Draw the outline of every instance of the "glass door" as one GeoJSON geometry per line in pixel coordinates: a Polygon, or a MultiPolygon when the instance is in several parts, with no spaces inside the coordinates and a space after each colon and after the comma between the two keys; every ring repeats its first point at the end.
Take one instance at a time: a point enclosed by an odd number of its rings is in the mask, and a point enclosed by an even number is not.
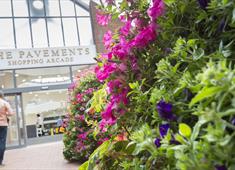
{"type": "Polygon", "coordinates": [[[22,97],[20,93],[18,94],[6,94],[5,96],[5,100],[10,103],[11,106],[15,114],[14,115],[10,117],[8,129],[7,138],[7,147],[9,148],[16,147],[20,147],[25,145],[26,143],[26,139],[24,121],[24,117],[22,103],[22,97]]]}

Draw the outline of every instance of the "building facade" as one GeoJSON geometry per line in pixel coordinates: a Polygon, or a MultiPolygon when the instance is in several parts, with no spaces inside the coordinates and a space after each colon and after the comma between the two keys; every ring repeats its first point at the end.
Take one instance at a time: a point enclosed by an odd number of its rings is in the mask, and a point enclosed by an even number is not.
{"type": "Polygon", "coordinates": [[[96,49],[93,41],[91,18],[89,10],[89,1],[85,0],[2,0],[0,3],[0,88],[6,95],[6,99],[10,102],[16,113],[16,115],[11,118],[8,132],[7,147],[20,147],[36,140],[43,140],[37,137],[36,129],[37,113],[43,117],[45,129],[47,129],[47,138],[51,137],[57,132],[52,132],[56,127],[57,120],[65,115],[67,106],[67,88],[78,74],[88,70],[96,62],[92,59],[96,56],[96,49]]]}

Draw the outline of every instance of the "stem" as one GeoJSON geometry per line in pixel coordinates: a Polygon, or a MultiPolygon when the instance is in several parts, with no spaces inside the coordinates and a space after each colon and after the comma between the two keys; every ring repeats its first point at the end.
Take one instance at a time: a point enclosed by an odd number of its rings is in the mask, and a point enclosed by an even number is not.
{"type": "Polygon", "coordinates": [[[123,127],[128,134],[127,138],[129,139],[127,140],[130,140],[129,137],[131,135],[127,128],[124,126],[123,127]]]}
{"type": "Polygon", "coordinates": [[[230,115],[232,113],[234,113],[235,115],[235,109],[229,109],[229,110],[225,112],[220,114],[221,119],[222,117],[230,115]]]}
{"type": "Polygon", "coordinates": [[[225,123],[227,127],[231,128],[231,129],[235,130],[235,126],[231,124],[224,120],[223,123],[225,123]]]}
{"type": "Polygon", "coordinates": [[[102,0],[99,0],[102,7],[104,7],[104,4],[102,0]]]}
{"type": "Polygon", "coordinates": [[[218,113],[221,109],[221,107],[226,97],[229,93],[229,91],[225,93],[223,94],[225,95],[223,95],[221,100],[219,102],[217,107],[217,111],[218,113]]]}

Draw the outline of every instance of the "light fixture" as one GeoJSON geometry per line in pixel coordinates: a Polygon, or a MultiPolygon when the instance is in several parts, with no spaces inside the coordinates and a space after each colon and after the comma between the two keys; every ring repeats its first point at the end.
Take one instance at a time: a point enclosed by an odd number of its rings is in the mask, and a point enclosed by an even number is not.
{"type": "Polygon", "coordinates": [[[15,77],[18,77],[19,75],[20,74],[15,74],[15,77]]]}
{"type": "Polygon", "coordinates": [[[44,5],[42,0],[34,0],[33,3],[33,7],[39,10],[42,10],[44,6],[44,5]]]}
{"type": "Polygon", "coordinates": [[[81,71],[82,70],[78,70],[76,71],[80,73],[81,71]]]}

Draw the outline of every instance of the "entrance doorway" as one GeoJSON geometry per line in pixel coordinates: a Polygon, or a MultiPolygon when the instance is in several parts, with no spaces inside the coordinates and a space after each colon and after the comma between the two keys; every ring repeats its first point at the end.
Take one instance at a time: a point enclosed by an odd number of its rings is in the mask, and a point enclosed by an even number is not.
{"type": "Polygon", "coordinates": [[[50,90],[36,91],[26,92],[22,93],[23,99],[23,107],[25,119],[25,125],[27,133],[27,137],[26,137],[28,145],[41,143],[45,143],[53,141],[58,141],[62,140],[62,135],[63,131],[62,124],[62,120],[64,119],[67,112],[67,89],[57,89],[55,90],[50,90]],[[38,119],[38,115],[40,115],[40,120],[41,127],[37,126],[38,119]],[[40,134],[39,136],[38,130],[40,130],[40,134]]]}
{"type": "Polygon", "coordinates": [[[26,139],[25,122],[23,108],[22,101],[22,97],[21,93],[16,93],[14,94],[5,94],[5,98],[10,104],[15,114],[11,117],[10,118],[8,129],[7,140],[7,148],[14,148],[21,147],[26,145],[26,139]]]}

